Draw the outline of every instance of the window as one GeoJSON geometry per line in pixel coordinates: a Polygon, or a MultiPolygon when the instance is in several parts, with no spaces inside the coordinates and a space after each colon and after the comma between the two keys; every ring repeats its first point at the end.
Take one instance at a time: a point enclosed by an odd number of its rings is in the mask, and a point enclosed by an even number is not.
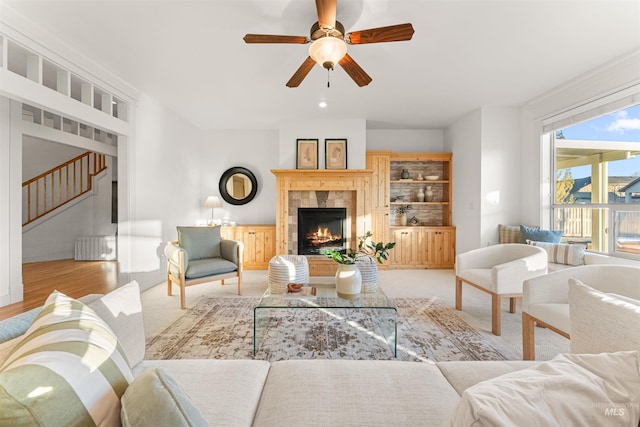
{"type": "Polygon", "coordinates": [[[555,229],[563,230],[564,241],[585,242],[592,250],[640,257],[640,103],[551,133],[551,138],[554,156],[552,169],[555,173],[555,185],[552,204],[553,225],[555,229]]]}

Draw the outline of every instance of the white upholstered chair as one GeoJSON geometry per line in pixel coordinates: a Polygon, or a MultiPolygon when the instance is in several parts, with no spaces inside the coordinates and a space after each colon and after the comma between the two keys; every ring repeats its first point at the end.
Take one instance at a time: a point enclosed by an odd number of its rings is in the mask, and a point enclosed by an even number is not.
{"type": "Polygon", "coordinates": [[[480,290],[490,294],[492,299],[492,334],[501,336],[501,298],[506,297],[510,298],[510,312],[515,314],[516,304],[516,298],[522,296],[524,280],[547,273],[547,253],[544,249],[534,246],[522,244],[499,244],[473,250],[465,253],[459,254],[456,259],[456,287],[455,306],[457,310],[462,310],[462,283],[464,282],[480,290]]]}
{"type": "MultiPolygon", "coordinates": [[[[569,279],[576,279],[588,286],[602,292],[616,294],[640,300],[640,267],[606,264],[608,265],[587,265],[574,267],[558,271],[542,276],[525,280],[523,286],[522,322],[523,344],[523,360],[535,360],[535,325],[547,328],[565,337],[570,339],[571,327],[569,300],[569,279]]],[[[607,316],[606,312],[593,312],[594,319],[607,316]]]]}

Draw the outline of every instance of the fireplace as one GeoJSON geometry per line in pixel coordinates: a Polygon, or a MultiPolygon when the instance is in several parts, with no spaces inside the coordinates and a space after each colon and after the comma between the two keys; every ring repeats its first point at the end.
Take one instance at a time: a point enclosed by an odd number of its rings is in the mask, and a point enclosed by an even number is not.
{"type": "Polygon", "coordinates": [[[342,251],[346,250],[346,245],[347,239],[345,233],[346,208],[298,208],[298,255],[322,255],[327,249],[337,249],[342,251]]]}

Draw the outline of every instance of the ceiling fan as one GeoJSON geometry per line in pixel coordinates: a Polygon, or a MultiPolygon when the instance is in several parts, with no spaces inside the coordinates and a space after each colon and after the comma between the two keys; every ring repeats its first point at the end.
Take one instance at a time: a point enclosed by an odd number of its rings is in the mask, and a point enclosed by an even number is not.
{"type": "Polygon", "coordinates": [[[246,34],[243,39],[247,43],[259,43],[312,44],[309,48],[309,55],[306,59],[286,84],[287,87],[298,87],[316,63],[328,70],[332,70],[337,62],[360,88],[367,85],[373,80],[352,58],[347,52],[347,44],[355,45],[362,44],[411,40],[414,30],[410,23],[395,25],[345,33],[344,27],[336,18],[336,0],[316,0],[316,5],[318,21],[311,26],[310,37],[300,36],[256,34],[246,34]]]}

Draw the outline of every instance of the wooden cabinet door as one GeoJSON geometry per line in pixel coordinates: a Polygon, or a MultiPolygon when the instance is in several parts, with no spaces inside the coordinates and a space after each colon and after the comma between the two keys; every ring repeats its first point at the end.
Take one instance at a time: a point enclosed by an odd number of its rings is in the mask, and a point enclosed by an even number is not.
{"type": "Polygon", "coordinates": [[[406,228],[392,229],[393,240],[396,244],[390,253],[391,257],[391,266],[398,268],[414,268],[419,265],[420,261],[418,247],[418,235],[417,230],[406,228]]]}
{"type": "Polygon", "coordinates": [[[245,269],[267,269],[269,261],[275,254],[275,227],[245,227],[241,230],[242,236],[240,240],[244,243],[243,262],[245,269]]]}
{"type": "Polygon", "coordinates": [[[389,235],[388,220],[388,212],[384,210],[378,211],[380,210],[371,212],[371,225],[372,241],[377,242],[381,242],[385,244],[390,241],[389,235]]]}
{"type": "Polygon", "coordinates": [[[253,235],[255,244],[255,251],[253,255],[253,260],[254,268],[259,269],[268,269],[268,263],[275,254],[275,229],[264,229],[255,230],[253,235]]]}
{"type": "Polygon", "coordinates": [[[269,261],[275,254],[275,235],[276,233],[274,225],[258,225],[256,226],[248,226],[222,227],[221,234],[223,238],[237,240],[242,242],[244,247],[243,254],[243,268],[249,270],[267,269],[269,261]]]}
{"type": "Polygon", "coordinates": [[[255,262],[256,246],[255,232],[251,229],[244,228],[239,230],[240,236],[239,240],[243,242],[244,246],[243,259],[243,266],[248,269],[252,268],[255,262]]]}
{"type": "Polygon", "coordinates": [[[228,227],[224,226],[222,227],[221,228],[221,238],[229,240],[239,240],[236,238],[235,231],[235,227],[228,227]]]}
{"type": "Polygon", "coordinates": [[[455,227],[434,227],[436,228],[426,229],[424,234],[423,249],[426,243],[426,251],[423,251],[423,263],[429,268],[453,268],[455,263],[455,227]]]}
{"type": "Polygon", "coordinates": [[[383,210],[388,210],[389,204],[389,192],[390,170],[390,152],[385,152],[369,151],[366,156],[366,167],[374,172],[371,181],[371,206],[372,210],[382,209],[383,210]]]}

